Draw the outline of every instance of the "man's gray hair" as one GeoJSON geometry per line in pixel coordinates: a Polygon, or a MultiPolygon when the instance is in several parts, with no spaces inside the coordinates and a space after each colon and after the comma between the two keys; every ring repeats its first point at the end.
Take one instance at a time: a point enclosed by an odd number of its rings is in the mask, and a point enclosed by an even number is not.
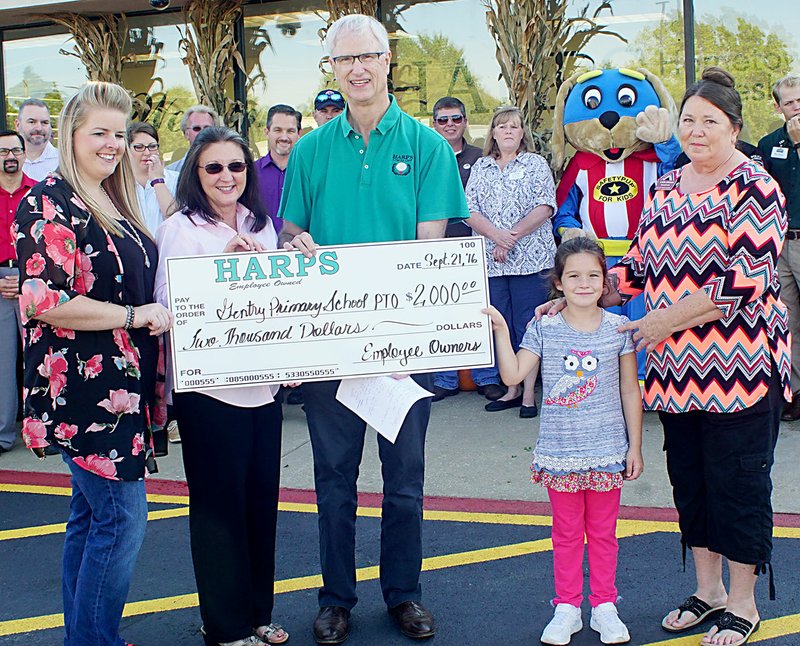
{"type": "Polygon", "coordinates": [[[186,129],[188,122],[190,116],[195,113],[203,113],[211,115],[215,126],[219,124],[219,119],[215,110],[205,105],[196,105],[187,109],[183,114],[180,124],[180,128],[182,132],[186,129]]]}
{"type": "Polygon", "coordinates": [[[33,106],[45,108],[49,113],[49,108],[46,102],[42,100],[35,98],[28,98],[21,103],[18,109],[18,118],[23,112],[26,107],[33,106]]]}
{"type": "MultiPolygon", "coordinates": [[[[337,40],[340,35],[350,33],[364,34],[372,36],[375,39],[382,51],[386,52],[390,51],[389,40],[388,34],[385,28],[379,21],[372,17],[361,14],[350,14],[342,17],[335,21],[330,27],[327,32],[325,40],[325,45],[329,55],[333,55],[337,40]]],[[[348,54],[360,54],[365,52],[348,52],[348,54]]]]}
{"type": "Polygon", "coordinates": [[[772,90],[772,95],[777,105],[781,104],[780,89],[783,87],[795,87],[800,86],[800,75],[795,73],[789,73],[774,84],[772,90]]]}

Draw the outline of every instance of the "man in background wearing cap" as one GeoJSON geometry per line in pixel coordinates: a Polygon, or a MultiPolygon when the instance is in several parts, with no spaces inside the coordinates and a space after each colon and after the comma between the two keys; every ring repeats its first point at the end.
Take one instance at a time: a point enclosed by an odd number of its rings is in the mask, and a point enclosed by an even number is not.
{"type": "Polygon", "coordinates": [[[315,99],[313,116],[318,126],[323,125],[343,112],[345,107],[345,102],[341,93],[337,90],[326,89],[319,92],[315,99]]]}
{"type": "MultiPolygon", "coordinates": [[[[468,122],[464,103],[456,97],[444,96],[436,102],[433,109],[433,128],[445,138],[452,148],[456,156],[462,185],[465,189],[472,167],[483,154],[481,149],[468,143],[464,137],[468,122]]],[[[499,374],[497,368],[493,367],[471,369],[471,374],[479,393],[490,400],[497,400],[507,392],[499,383],[499,374]]],[[[434,374],[434,396],[432,401],[436,402],[459,393],[458,371],[443,371],[434,374]]],[[[454,221],[447,224],[446,237],[463,237],[472,235],[472,229],[461,221],[454,221]]]]}

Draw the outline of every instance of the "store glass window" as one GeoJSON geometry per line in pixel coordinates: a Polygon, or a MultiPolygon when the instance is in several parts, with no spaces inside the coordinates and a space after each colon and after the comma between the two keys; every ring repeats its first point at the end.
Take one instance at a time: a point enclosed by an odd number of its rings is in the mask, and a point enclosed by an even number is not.
{"type": "Polygon", "coordinates": [[[382,3],[384,25],[389,33],[392,53],[392,90],[400,105],[406,112],[430,125],[434,103],[443,96],[455,96],[466,105],[470,126],[466,137],[472,142],[482,146],[494,109],[500,105],[508,103],[508,92],[504,82],[499,79],[500,69],[496,59],[494,43],[486,25],[486,10],[480,0],[457,0],[413,3],[390,0],[382,3]]]}
{"type": "Polygon", "coordinates": [[[742,2],[731,4],[729,0],[695,0],[695,18],[696,63],[698,79],[705,66],[717,65],[729,71],[736,81],[736,87],[742,97],[744,122],[742,138],[754,144],[765,134],[780,126],[784,120],[776,114],[771,92],[773,83],[790,72],[800,72],[800,40],[796,37],[800,30],[800,18],[795,0],[771,0],[768,11],[758,11],[756,7],[742,2]]]}
{"type": "Polygon", "coordinates": [[[335,86],[335,80],[320,71],[320,62],[325,55],[318,33],[326,24],[325,1],[313,2],[291,0],[245,8],[246,63],[249,78],[254,78],[259,72],[254,62],[258,61],[265,76],[252,84],[248,97],[248,106],[250,123],[249,136],[252,143],[263,156],[268,150],[264,131],[268,107],[280,103],[289,105],[303,113],[303,130],[316,126],[312,118],[313,98],[320,89],[335,86]]]}
{"type": "Polygon", "coordinates": [[[128,39],[126,51],[129,59],[124,65],[122,84],[132,92],[137,100],[134,119],[150,122],[158,130],[161,155],[165,163],[170,163],[185,155],[188,145],[180,128],[180,120],[185,109],[196,104],[197,100],[189,70],[181,61],[178,46],[180,35],[177,25],[183,26],[179,14],[138,16],[128,20],[128,39]]]}
{"type": "Polygon", "coordinates": [[[84,67],[77,58],[60,54],[60,49],[70,49],[69,34],[61,32],[29,37],[22,31],[6,30],[4,34],[3,51],[6,97],[7,125],[13,129],[19,106],[26,98],[39,98],[48,104],[53,124],[54,136],[57,136],[58,116],[64,103],[86,79],[84,67]]]}

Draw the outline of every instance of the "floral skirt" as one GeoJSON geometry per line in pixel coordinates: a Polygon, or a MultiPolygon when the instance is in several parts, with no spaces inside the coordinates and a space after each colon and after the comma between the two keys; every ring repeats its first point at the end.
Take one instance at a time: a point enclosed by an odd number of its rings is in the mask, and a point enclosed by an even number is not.
{"type": "Polygon", "coordinates": [[[575,472],[563,475],[556,475],[541,471],[532,470],[531,481],[558,492],[569,493],[574,493],[585,490],[599,492],[605,492],[623,488],[623,477],[621,472],[613,473],[597,471],[575,472]]]}

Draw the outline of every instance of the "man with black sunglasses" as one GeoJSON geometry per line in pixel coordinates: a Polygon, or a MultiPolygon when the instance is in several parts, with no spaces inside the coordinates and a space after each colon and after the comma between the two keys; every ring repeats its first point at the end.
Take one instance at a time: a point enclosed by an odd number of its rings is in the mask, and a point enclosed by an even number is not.
{"type": "MultiPolygon", "coordinates": [[[[218,115],[212,108],[202,105],[196,105],[187,109],[183,114],[180,125],[182,131],[190,147],[199,133],[206,128],[218,125],[219,121],[218,115]]],[[[183,165],[185,156],[166,166],[166,169],[172,171],[179,173],[183,165]]]]}
{"type": "MultiPolygon", "coordinates": [[[[398,241],[444,237],[447,221],[469,216],[452,149],[442,137],[401,110],[388,88],[391,53],[386,28],[374,18],[354,13],[338,19],[327,31],[326,45],[338,85],[348,97],[345,113],[325,126],[310,131],[299,140],[289,160],[281,212],[284,222],[281,241],[311,257],[320,245],[398,241]]],[[[303,391],[313,455],[319,520],[320,551],[323,586],[318,595],[319,610],[313,627],[315,640],[322,644],[339,644],[348,638],[350,613],[357,602],[355,553],[357,494],[357,482],[367,423],[335,399],[340,381],[304,382],[303,391]]],[[[421,602],[422,516],[425,440],[431,407],[429,397],[412,405],[394,444],[381,436],[377,437],[383,482],[380,564],[380,587],[389,613],[403,635],[414,638],[429,638],[436,632],[434,618],[421,602]]],[[[410,377],[429,391],[432,387],[431,374],[415,374],[410,377]]]]}
{"type": "MultiPolygon", "coordinates": [[[[468,124],[465,104],[456,97],[446,96],[436,101],[433,110],[433,128],[446,139],[455,153],[462,185],[465,189],[472,167],[483,154],[479,147],[469,144],[464,137],[468,124]]],[[[499,374],[495,367],[472,369],[471,374],[479,393],[492,401],[501,398],[506,391],[499,383],[499,374]]],[[[457,371],[442,371],[434,374],[434,402],[456,395],[460,392],[457,371]]],[[[451,221],[446,228],[446,237],[467,237],[472,235],[472,229],[461,221],[451,221]]]]}
{"type": "Polygon", "coordinates": [[[17,356],[21,348],[20,312],[18,303],[19,281],[16,257],[15,241],[12,236],[11,228],[18,205],[36,182],[23,173],[23,163],[25,159],[25,143],[22,136],[12,130],[2,130],[0,134],[0,454],[11,449],[15,441],[19,391],[17,385],[17,356]]]}
{"type": "Polygon", "coordinates": [[[318,126],[321,126],[330,121],[343,112],[345,107],[345,101],[340,91],[331,89],[327,89],[319,92],[315,98],[313,116],[318,126]]]}

